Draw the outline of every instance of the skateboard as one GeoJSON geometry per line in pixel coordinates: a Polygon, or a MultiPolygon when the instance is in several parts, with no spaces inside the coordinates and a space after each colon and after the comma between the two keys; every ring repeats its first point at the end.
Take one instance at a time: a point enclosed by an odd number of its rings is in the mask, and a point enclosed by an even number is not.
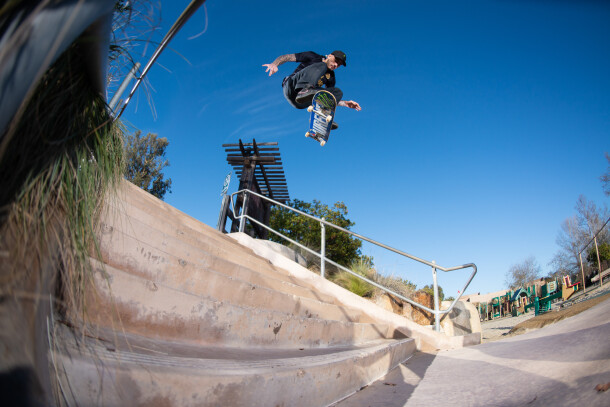
{"type": "Polygon", "coordinates": [[[310,118],[309,129],[305,136],[310,137],[319,142],[321,146],[324,146],[328,140],[334,117],[337,104],[335,97],[330,92],[323,90],[316,92],[311,103],[313,104],[306,109],[311,113],[310,118]]]}

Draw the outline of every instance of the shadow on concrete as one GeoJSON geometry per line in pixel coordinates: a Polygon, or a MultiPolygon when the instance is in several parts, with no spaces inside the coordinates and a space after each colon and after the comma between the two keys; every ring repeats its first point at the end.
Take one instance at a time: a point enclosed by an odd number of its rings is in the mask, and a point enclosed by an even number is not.
{"type": "Polygon", "coordinates": [[[395,407],[405,405],[424,376],[427,370],[436,357],[436,353],[417,352],[414,356],[394,369],[385,376],[371,385],[366,387],[351,397],[332,406],[340,407],[373,406],[395,407]]]}

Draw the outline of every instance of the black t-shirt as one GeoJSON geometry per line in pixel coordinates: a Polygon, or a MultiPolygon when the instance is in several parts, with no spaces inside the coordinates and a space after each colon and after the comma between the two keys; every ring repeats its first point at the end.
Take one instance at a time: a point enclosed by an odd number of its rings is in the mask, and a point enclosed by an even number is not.
{"type": "MultiPolygon", "coordinates": [[[[306,67],[315,63],[322,62],[324,58],[324,56],[311,51],[306,51],[308,52],[295,53],[296,61],[301,63],[300,64],[291,75],[292,76],[306,67]]],[[[327,87],[334,87],[336,82],[334,72],[328,68],[326,72],[319,80],[317,85],[321,88],[324,84],[327,87]]]]}

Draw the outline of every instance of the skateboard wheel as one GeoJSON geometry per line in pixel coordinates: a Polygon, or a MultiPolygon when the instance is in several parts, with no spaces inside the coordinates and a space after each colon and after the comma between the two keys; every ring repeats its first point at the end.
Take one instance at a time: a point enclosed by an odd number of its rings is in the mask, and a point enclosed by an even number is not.
{"type": "Polygon", "coordinates": [[[309,106],[307,109],[307,111],[311,113],[313,110],[313,106],[309,106]]]}
{"type": "Polygon", "coordinates": [[[306,132],[305,137],[310,137],[310,133],[308,132],[306,132]]]}
{"type": "Polygon", "coordinates": [[[326,121],[328,124],[331,120],[332,122],[332,117],[330,116],[326,116],[326,121]]]}
{"type": "Polygon", "coordinates": [[[322,145],[323,147],[326,143],[326,141],[322,140],[320,142],[321,147],[322,145]]]}

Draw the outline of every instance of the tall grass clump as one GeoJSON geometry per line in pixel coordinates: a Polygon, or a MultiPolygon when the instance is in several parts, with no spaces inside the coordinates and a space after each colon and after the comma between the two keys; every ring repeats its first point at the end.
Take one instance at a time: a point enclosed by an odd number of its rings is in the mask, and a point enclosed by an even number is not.
{"type": "MultiPolygon", "coordinates": [[[[393,276],[387,276],[377,272],[370,259],[364,257],[352,262],[351,269],[354,273],[364,277],[406,298],[412,299],[416,289],[416,285],[406,280],[393,276]]],[[[334,273],[329,273],[328,278],[335,283],[348,290],[362,297],[375,298],[386,292],[378,287],[372,285],[352,274],[337,268],[334,273]]],[[[402,304],[400,299],[394,297],[394,300],[402,304]]]]}
{"type": "Polygon", "coordinates": [[[61,300],[77,305],[82,305],[82,294],[90,278],[89,253],[95,246],[94,236],[103,200],[107,190],[117,185],[123,170],[122,132],[112,121],[104,97],[95,91],[86,72],[84,59],[77,42],[68,48],[43,76],[18,123],[11,130],[10,137],[4,137],[3,142],[7,142],[0,158],[0,173],[2,177],[0,192],[0,249],[3,265],[0,269],[0,293],[2,297],[13,294],[27,280],[50,277],[31,275],[40,270],[39,265],[55,256],[60,274],[61,300]]]}
{"type": "MultiPolygon", "coordinates": [[[[416,285],[407,280],[402,279],[393,275],[386,276],[378,273],[376,276],[375,281],[379,284],[408,299],[412,299],[417,289],[416,285]]],[[[380,292],[383,290],[376,289],[380,292]]]]}
{"type": "MultiPolygon", "coordinates": [[[[372,297],[375,292],[376,288],[372,285],[354,275],[342,270],[339,270],[335,273],[329,275],[329,279],[340,286],[362,297],[372,297]]],[[[355,273],[374,281],[375,279],[376,271],[371,267],[370,262],[360,259],[352,262],[351,270],[355,273]]]]}

